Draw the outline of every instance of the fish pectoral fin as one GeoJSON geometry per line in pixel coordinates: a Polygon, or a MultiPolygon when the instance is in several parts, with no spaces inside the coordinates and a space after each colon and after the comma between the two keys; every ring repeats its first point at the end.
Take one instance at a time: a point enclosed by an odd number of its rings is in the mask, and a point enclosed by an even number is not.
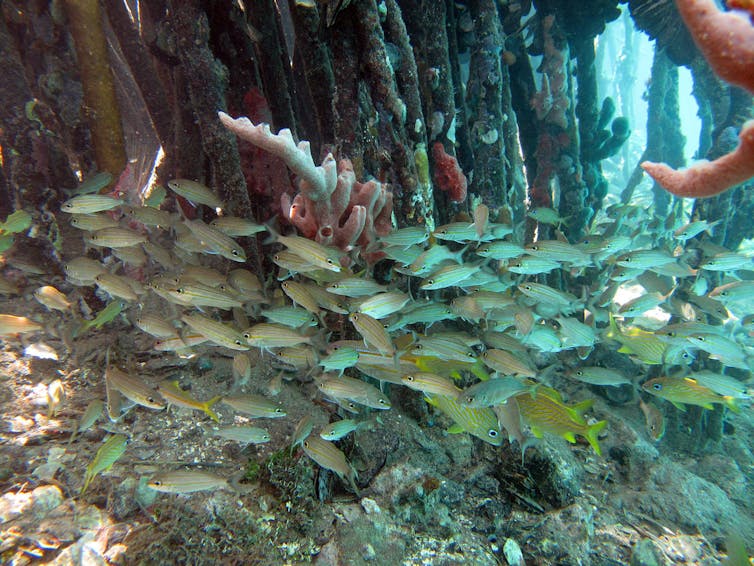
{"type": "Polygon", "coordinates": [[[736,402],[735,398],[731,396],[724,396],[725,403],[727,407],[735,413],[740,413],[740,409],[736,402]]]}
{"type": "Polygon", "coordinates": [[[573,444],[576,443],[576,439],[574,433],[570,431],[565,431],[561,436],[566,439],[569,443],[573,444]]]}
{"type": "Polygon", "coordinates": [[[446,431],[450,434],[458,434],[466,432],[466,430],[461,426],[457,424],[452,424],[446,431]]]}
{"type": "Polygon", "coordinates": [[[537,438],[543,438],[544,434],[544,433],[539,427],[535,426],[531,426],[531,431],[533,435],[537,438]]]}
{"type": "Polygon", "coordinates": [[[671,401],[671,402],[675,407],[681,411],[685,412],[686,410],[686,408],[684,404],[675,401],[671,401]]]}

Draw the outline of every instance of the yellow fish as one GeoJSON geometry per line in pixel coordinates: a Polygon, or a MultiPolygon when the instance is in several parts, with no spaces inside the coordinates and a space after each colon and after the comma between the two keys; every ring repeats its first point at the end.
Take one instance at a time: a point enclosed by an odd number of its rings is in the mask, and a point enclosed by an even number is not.
{"type": "Polygon", "coordinates": [[[700,406],[706,409],[714,409],[713,404],[717,403],[726,405],[735,412],[740,411],[733,397],[721,395],[702,385],[692,378],[659,377],[642,383],[642,389],[651,394],[669,401],[680,410],[685,410],[684,404],[700,406]]]}
{"type": "Polygon", "coordinates": [[[575,435],[583,436],[590,444],[598,455],[602,455],[601,449],[598,442],[598,435],[608,422],[600,421],[592,425],[588,425],[583,417],[583,412],[593,405],[593,399],[571,406],[564,405],[560,396],[555,390],[545,387],[539,387],[536,392],[528,392],[515,397],[523,421],[530,427],[532,432],[537,438],[541,438],[546,433],[554,434],[562,437],[572,444],[576,442],[575,435]]]}

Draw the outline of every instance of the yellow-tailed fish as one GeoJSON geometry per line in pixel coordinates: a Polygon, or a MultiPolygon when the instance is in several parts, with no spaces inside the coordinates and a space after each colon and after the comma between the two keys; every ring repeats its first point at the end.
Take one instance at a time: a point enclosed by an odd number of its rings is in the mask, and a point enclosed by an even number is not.
{"type": "Polygon", "coordinates": [[[268,230],[265,226],[256,223],[250,220],[243,218],[228,216],[222,216],[210,222],[211,227],[231,237],[247,237],[268,230]]]}
{"type": "Polygon", "coordinates": [[[177,330],[170,321],[165,319],[165,317],[152,313],[143,311],[134,319],[134,324],[140,329],[146,333],[158,338],[170,338],[179,336],[177,330]]]}
{"type": "Polygon", "coordinates": [[[490,349],[484,352],[481,357],[484,363],[493,370],[505,375],[519,375],[525,377],[536,377],[536,370],[529,361],[504,350],[490,349]]]}
{"type": "Polygon", "coordinates": [[[526,383],[515,377],[507,376],[489,379],[475,384],[459,392],[457,396],[458,402],[468,407],[479,408],[491,407],[505,403],[509,399],[519,394],[532,389],[532,385],[526,383]]]}
{"type": "Polygon", "coordinates": [[[525,248],[528,253],[536,257],[570,264],[577,267],[589,266],[592,262],[590,257],[579,248],[567,242],[556,240],[539,240],[526,245],[525,248]]]}
{"type": "Polygon", "coordinates": [[[443,360],[451,360],[469,363],[475,362],[476,358],[474,351],[463,343],[458,340],[451,338],[431,336],[420,336],[417,342],[413,344],[409,351],[413,354],[424,357],[427,356],[439,358],[443,360]]]}
{"type": "Polygon", "coordinates": [[[425,372],[416,372],[411,374],[407,374],[402,377],[402,383],[413,390],[420,391],[426,394],[446,396],[456,398],[461,391],[450,379],[433,373],[425,372]]]}
{"type": "Polygon", "coordinates": [[[110,437],[98,450],[94,458],[87,468],[84,480],[84,485],[79,495],[83,495],[86,491],[93,479],[101,472],[109,470],[112,466],[122,455],[125,451],[129,439],[124,434],[117,434],[110,437]]]}
{"type": "Polygon", "coordinates": [[[77,196],[65,202],[61,205],[61,211],[71,214],[91,214],[112,209],[122,205],[124,201],[105,195],[94,194],[90,195],[85,195],[77,196]]]}
{"type": "Polygon", "coordinates": [[[338,272],[342,271],[339,258],[339,252],[308,239],[298,236],[288,236],[276,235],[276,240],[287,247],[291,251],[300,257],[305,259],[312,264],[323,269],[338,272]]]}
{"type": "Polygon", "coordinates": [[[191,353],[191,347],[207,342],[207,338],[195,332],[184,332],[179,336],[166,338],[159,340],[154,343],[154,349],[158,351],[175,351],[176,353],[183,354],[191,353]]]}
{"type": "Polygon", "coordinates": [[[166,211],[149,206],[137,206],[135,207],[124,207],[124,211],[128,217],[146,226],[167,229],[173,226],[177,222],[177,217],[166,211]]]}
{"type": "Polygon", "coordinates": [[[70,309],[71,305],[65,294],[54,287],[49,285],[38,288],[34,292],[34,298],[48,309],[64,311],[70,309]]]}
{"type": "Polygon", "coordinates": [[[222,403],[229,406],[239,412],[257,418],[278,418],[285,417],[287,413],[283,408],[276,403],[262,396],[251,394],[243,394],[232,396],[222,398],[222,403]]]}
{"type": "Polygon", "coordinates": [[[209,490],[224,489],[222,488],[233,489],[227,479],[210,472],[201,470],[178,470],[156,474],[148,481],[147,486],[159,492],[183,494],[209,490]]]}
{"type": "Polygon", "coordinates": [[[176,266],[175,259],[169,250],[151,242],[146,242],[142,244],[144,250],[154,263],[158,264],[164,268],[164,269],[171,270],[176,266]]]}
{"type": "Polygon", "coordinates": [[[128,247],[113,248],[112,255],[120,260],[125,264],[136,267],[143,267],[147,262],[147,256],[141,246],[132,246],[128,247]]]}
{"type": "Polygon", "coordinates": [[[295,346],[301,344],[311,344],[312,340],[312,336],[305,336],[288,327],[274,323],[258,323],[245,330],[242,335],[244,339],[249,345],[265,349],[277,347],[286,347],[295,346]]]}
{"type": "Polygon", "coordinates": [[[84,257],[78,257],[62,264],[67,278],[88,286],[93,283],[96,276],[105,271],[105,266],[95,260],[84,257]]]}
{"type": "Polygon", "coordinates": [[[130,279],[126,277],[107,272],[103,272],[95,277],[95,282],[99,288],[105,291],[114,298],[134,302],[138,300],[138,296],[130,279]]]}
{"type": "Polygon", "coordinates": [[[184,315],[181,319],[189,328],[202,335],[212,342],[219,345],[232,350],[244,351],[249,349],[249,347],[240,331],[229,325],[211,319],[205,316],[198,314],[193,314],[189,315],[184,315]]]}
{"type": "Polygon", "coordinates": [[[307,287],[302,283],[294,281],[285,281],[280,285],[283,291],[293,302],[311,313],[318,315],[320,310],[318,303],[307,287]]]}
{"type": "Polygon", "coordinates": [[[119,227],[118,221],[106,214],[95,213],[97,214],[76,214],[72,215],[70,222],[72,226],[80,230],[93,232],[107,228],[119,227]]]}
{"type": "Polygon", "coordinates": [[[305,439],[311,434],[314,424],[310,415],[306,414],[299,420],[292,436],[290,450],[292,454],[296,446],[302,444],[305,439]]]}
{"type": "Polygon", "coordinates": [[[518,244],[501,240],[497,240],[479,246],[474,252],[479,256],[495,260],[505,260],[515,258],[525,254],[526,250],[518,244]]]}
{"type": "Polygon", "coordinates": [[[198,283],[190,282],[182,283],[166,291],[168,299],[179,304],[200,307],[204,306],[219,308],[225,310],[229,310],[235,307],[240,307],[244,305],[236,296],[220,289],[216,289],[210,286],[198,283]]]}
{"type": "Polygon", "coordinates": [[[269,442],[271,439],[269,432],[263,428],[248,426],[227,426],[217,429],[205,428],[210,434],[229,440],[236,441],[243,444],[260,444],[269,442]]]}
{"type": "Polygon", "coordinates": [[[443,267],[433,273],[423,280],[419,287],[422,290],[433,290],[456,286],[461,282],[471,276],[480,269],[480,265],[463,264],[458,265],[451,265],[443,267]]]}
{"type": "Polygon", "coordinates": [[[593,399],[571,406],[565,405],[557,392],[549,388],[541,387],[534,392],[521,394],[515,397],[523,421],[530,427],[532,432],[537,438],[541,438],[546,433],[561,436],[571,443],[576,443],[575,435],[583,436],[590,444],[598,455],[602,455],[598,441],[598,436],[601,430],[606,426],[607,422],[603,420],[591,425],[587,424],[582,413],[593,404],[593,399]]]}
{"type": "Polygon", "coordinates": [[[389,334],[385,329],[381,322],[368,315],[361,313],[351,313],[348,318],[355,328],[363,338],[365,343],[375,348],[379,352],[384,355],[393,356],[396,351],[389,334]]]}
{"type": "Polygon", "coordinates": [[[378,293],[359,303],[357,308],[358,312],[368,315],[376,319],[382,319],[400,310],[411,300],[407,294],[400,291],[389,291],[382,293],[378,293]]]}
{"type": "Polygon", "coordinates": [[[202,266],[193,266],[189,265],[184,268],[180,275],[180,281],[182,282],[189,281],[206,285],[214,288],[218,288],[227,283],[227,277],[215,269],[202,266]]]}
{"type": "Polygon", "coordinates": [[[216,396],[206,401],[198,401],[191,396],[188,391],[184,390],[180,387],[179,383],[176,379],[175,381],[163,381],[158,385],[157,390],[169,404],[185,408],[202,411],[216,422],[219,422],[219,418],[212,408],[212,406],[221,400],[222,396],[216,396]]]}
{"type": "Polygon", "coordinates": [[[551,259],[532,256],[523,256],[509,261],[506,267],[507,271],[518,274],[533,275],[548,273],[553,270],[561,267],[560,263],[551,259]]]}
{"type": "Polygon", "coordinates": [[[117,227],[111,227],[88,233],[84,236],[84,240],[87,244],[111,248],[126,247],[138,245],[145,243],[147,239],[146,235],[125,228],[117,227]]]}
{"type": "Polygon", "coordinates": [[[676,258],[661,250],[637,250],[620,255],[616,260],[616,264],[623,267],[638,269],[648,269],[657,267],[677,261],[676,258]]]}
{"type": "Polygon", "coordinates": [[[436,396],[426,396],[424,400],[451,418],[456,423],[447,430],[451,433],[467,432],[494,446],[499,446],[503,443],[497,418],[494,412],[487,408],[478,409],[465,406],[452,398],[438,395],[436,396]]]}
{"type": "Polygon", "coordinates": [[[590,366],[586,367],[580,367],[566,372],[566,375],[571,378],[586,383],[603,386],[612,386],[631,385],[632,382],[621,373],[615,370],[607,368],[595,366],[590,366]]]}
{"type": "Polygon", "coordinates": [[[646,403],[641,399],[639,399],[640,408],[645,418],[647,431],[654,442],[658,442],[664,435],[666,428],[665,418],[661,410],[652,403],[653,402],[646,403]]]}
{"type": "Polygon", "coordinates": [[[97,193],[106,187],[112,182],[113,178],[112,174],[105,172],[99,172],[84,180],[81,184],[69,193],[75,195],[83,195],[97,193]]]}
{"type": "Polygon", "coordinates": [[[337,441],[358,429],[366,424],[366,421],[356,421],[352,419],[345,419],[333,422],[326,425],[321,429],[319,434],[322,439],[333,442],[337,441]]]}
{"type": "Polygon", "coordinates": [[[251,361],[248,355],[244,353],[238,353],[233,357],[232,372],[236,385],[241,385],[247,383],[251,375],[251,361]]]}
{"type": "Polygon", "coordinates": [[[261,311],[261,315],[271,322],[280,324],[292,328],[296,328],[317,326],[319,322],[318,318],[310,312],[305,309],[296,307],[288,306],[268,309],[261,311]]]}
{"type": "Polygon", "coordinates": [[[172,191],[195,204],[203,204],[216,209],[218,208],[222,209],[224,205],[220,198],[216,196],[214,192],[206,186],[196,181],[185,179],[172,179],[167,184],[172,191]]]}
{"type": "Polygon", "coordinates": [[[356,482],[357,475],[355,470],[348,461],[344,453],[340,450],[332,443],[317,436],[311,435],[302,442],[303,449],[307,456],[320,466],[335,473],[344,481],[348,481],[353,490],[358,493],[356,482]]]}
{"type": "Polygon", "coordinates": [[[86,431],[94,424],[101,415],[105,405],[103,401],[99,399],[93,399],[87,406],[84,412],[78,422],[69,439],[68,444],[72,443],[79,433],[86,431]]]}
{"type": "Polygon", "coordinates": [[[658,377],[647,381],[642,384],[642,389],[655,396],[669,401],[680,410],[685,410],[684,405],[694,405],[712,410],[714,404],[724,404],[735,412],[740,412],[734,397],[721,395],[704,386],[700,385],[696,380],[689,378],[658,377]]]}
{"type": "Polygon", "coordinates": [[[262,291],[262,286],[257,276],[249,271],[244,269],[236,269],[229,272],[227,278],[228,283],[241,295],[251,294],[262,291]]]}
{"type": "Polygon", "coordinates": [[[0,336],[7,335],[20,334],[30,332],[34,332],[43,330],[43,326],[26,317],[6,314],[0,314],[0,336]]]}
{"type": "Polygon", "coordinates": [[[330,377],[325,373],[324,379],[317,384],[320,391],[327,396],[336,399],[346,399],[372,408],[386,410],[391,408],[391,403],[388,397],[375,387],[361,380],[344,376],[334,377],[330,377]]]}
{"type": "Polygon", "coordinates": [[[108,366],[105,372],[105,378],[107,386],[120,392],[123,396],[137,404],[145,407],[157,410],[161,410],[165,408],[164,402],[160,394],[152,387],[139,378],[123,371],[114,366],[108,366]]]}
{"type": "Polygon", "coordinates": [[[296,369],[308,369],[314,367],[317,362],[317,356],[313,349],[309,346],[295,346],[291,347],[284,347],[274,353],[275,358],[281,362],[296,369]]]}
{"type": "Polygon", "coordinates": [[[360,355],[356,349],[347,347],[343,347],[320,359],[318,364],[322,366],[325,372],[337,371],[341,374],[346,369],[354,366],[358,363],[360,355]]]}
{"type": "Polygon", "coordinates": [[[243,249],[235,240],[221,232],[212,228],[199,219],[191,220],[184,218],[183,222],[190,230],[193,235],[204,245],[209,249],[209,253],[214,253],[232,261],[239,262],[245,262],[247,258],[243,249]]]}

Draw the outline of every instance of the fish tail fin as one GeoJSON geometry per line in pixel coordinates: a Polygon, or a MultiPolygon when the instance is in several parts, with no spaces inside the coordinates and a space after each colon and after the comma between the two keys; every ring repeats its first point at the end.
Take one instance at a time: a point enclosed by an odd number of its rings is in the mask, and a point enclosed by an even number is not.
{"type": "Polygon", "coordinates": [[[740,408],[737,403],[735,398],[731,396],[724,396],[724,400],[725,404],[729,409],[735,413],[740,413],[740,408]]]}
{"type": "Polygon", "coordinates": [[[617,340],[621,333],[619,328],[612,313],[609,313],[609,328],[606,334],[606,338],[615,339],[617,340]]]}
{"type": "Polygon", "coordinates": [[[212,408],[213,404],[214,405],[222,399],[222,396],[216,396],[211,399],[203,403],[202,410],[211,418],[216,422],[219,423],[220,421],[218,416],[212,408]]]}
{"type": "Polygon", "coordinates": [[[588,427],[585,437],[599,457],[603,455],[598,440],[598,435],[604,428],[607,424],[607,421],[603,420],[596,423],[588,427]]]}

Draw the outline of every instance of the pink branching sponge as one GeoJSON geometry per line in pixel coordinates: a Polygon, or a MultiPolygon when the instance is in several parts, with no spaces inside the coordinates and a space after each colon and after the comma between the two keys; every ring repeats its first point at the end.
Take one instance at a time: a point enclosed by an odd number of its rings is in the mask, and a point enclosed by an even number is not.
{"type": "MultiPolygon", "coordinates": [[[[676,5],[695,42],[713,69],[721,78],[754,94],[754,25],[744,14],[719,11],[713,0],[677,0],[676,5]]],[[[733,152],[711,162],[701,162],[683,171],[677,171],[662,163],[644,162],[640,165],[654,180],[671,193],[681,197],[702,198],[717,195],[754,176],[754,122],[750,121],[744,125],[739,135],[740,144],[733,152]]],[[[741,6],[745,3],[754,18],[750,3],[738,0],[735,5],[741,6]]]]}
{"type": "MultiPolygon", "coordinates": [[[[298,177],[299,193],[291,200],[286,191],[280,194],[281,208],[284,215],[304,236],[326,245],[333,245],[347,252],[358,244],[364,251],[380,236],[388,235],[392,228],[393,195],[386,185],[373,180],[363,183],[357,182],[351,161],[344,159],[337,163],[332,154],[328,154],[319,167],[314,163],[308,142],[304,141],[295,144],[290,130],[284,129],[274,135],[267,124],[255,124],[245,117],[234,119],[223,112],[219,112],[219,118],[226,127],[241,138],[266,151],[281,158],[298,177]]],[[[366,254],[367,262],[378,259],[380,255],[366,254]]]]}

